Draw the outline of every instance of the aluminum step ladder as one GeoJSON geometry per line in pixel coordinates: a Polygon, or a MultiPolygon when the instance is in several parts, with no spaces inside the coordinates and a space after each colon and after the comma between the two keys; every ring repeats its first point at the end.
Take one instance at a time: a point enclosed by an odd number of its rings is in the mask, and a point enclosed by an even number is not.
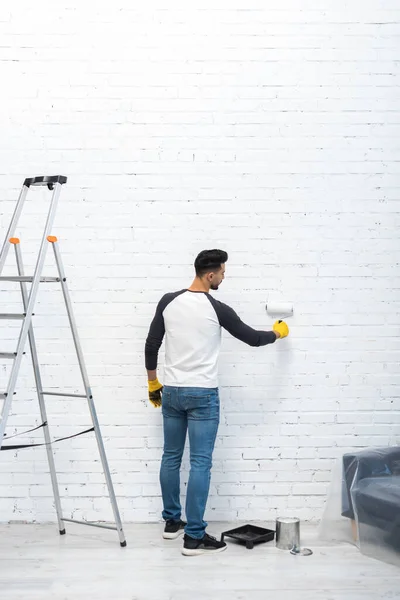
{"type": "Polygon", "coordinates": [[[60,534],[65,534],[65,522],[69,522],[116,530],[122,547],[126,547],[126,542],[102,437],[76,325],[57,238],[51,233],[62,185],[66,184],[67,177],[60,175],[56,176],[42,176],[25,179],[0,255],[0,282],[19,282],[21,291],[23,308],[21,313],[8,313],[0,314],[0,320],[21,320],[22,324],[15,352],[0,352],[0,360],[12,360],[12,366],[7,388],[3,393],[0,389],[0,407],[2,403],[0,419],[0,451],[5,440],[5,432],[13,398],[16,393],[16,386],[27,339],[29,342],[40,412],[43,424],[44,435],[60,534]],[[44,399],[45,396],[58,396],[86,398],[97,442],[115,522],[114,526],[65,518],[62,513],[61,502],[44,399]],[[59,283],[61,286],[83,382],[84,394],[72,394],[43,390],[32,320],[37,295],[40,283],[59,283]],[[15,232],[29,189],[38,186],[45,186],[53,192],[37,261],[33,276],[25,276],[19,238],[14,237],[15,232]],[[58,273],[58,277],[47,277],[42,275],[47,250],[50,244],[53,249],[58,273]],[[10,247],[14,247],[18,272],[18,276],[1,276],[10,247]],[[26,283],[32,284],[28,293],[26,283]]]}

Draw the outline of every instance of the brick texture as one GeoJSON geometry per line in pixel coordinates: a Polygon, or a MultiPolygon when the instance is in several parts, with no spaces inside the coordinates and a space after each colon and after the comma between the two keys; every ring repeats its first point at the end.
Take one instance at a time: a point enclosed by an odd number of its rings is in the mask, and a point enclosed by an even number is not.
{"type": "MultiPolygon", "coordinates": [[[[400,356],[399,197],[400,73],[399,64],[400,7],[396,0],[278,1],[219,2],[165,3],[138,4],[122,0],[112,3],[67,2],[68,8],[49,1],[3,3],[0,18],[0,70],[2,78],[0,129],[0,233],[3,237],[25,176],[60,173],[67,175],[54,232],[59,238],[90,377],[123,519],[146,521],[160,519],[159,464],[162,446],[161,414],[147,404],[143,349],[149,323],[161,294],[190,285],[193,259],[202,248],[220,247],[230,252],[225,281],[217,294],[254,327],[270,329],[272,323],[264,311],[267,298],[294,302],[290,338],[269,348],[249,348],[225,333],[220,362],[222,416],[215,456],[207,519],[273,519],[279,512],[316,520],[320,517],[334,459],[349,449],[400,443],[399,360],[400,356]]],[[[44,448],[0,453],[0,520],[50,521],[55,516],[44,448]]],[[[65,517],[108,520],[112,515],[93,437],[87,436],[54,446],[65,517]]],[[[45,387],[77,393],[82,391],[61,296],[53,287],[42,287],[34,320],[45,387]]],[[[27,270],[32,269],[49,196],[44,189],[32,190],[19,231],[27,270]]],[[[48,398],[51,436],[68,435],[91,425],[84,400],[48,398]]],[[[39,424],[40,418],[33,390],[32,368],[26,359],[9,421],[8,434],[39,424]]],[[[1,311],[16,310],[20,298],[17,286],[1,284],[1,311]]],[[[1,350],[14,349],[18,326],[0,328],[1,350]]],[[[0,379],[3,386],[10,368],[0,364],[0,379]]],[[[54,273],[50,254],[45,272],[54,273]]],[[[187,481],[187,454],[182,481],[187,481]]],[[[41,440],[40,432],[27,440],[41,440]]]]}

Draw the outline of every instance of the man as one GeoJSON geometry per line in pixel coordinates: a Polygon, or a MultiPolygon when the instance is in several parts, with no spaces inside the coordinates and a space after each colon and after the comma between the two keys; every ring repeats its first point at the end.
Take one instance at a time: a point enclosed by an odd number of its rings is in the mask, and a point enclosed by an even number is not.
{"type": "Polygon", "coordinates": [[[149,400],[155,406],[162,406],[164,433],[164,450],[160,473],[160,479],[164,509],[162,515],[166,522],[163,538],[173,539],[185,532],[182,553],[187,556],[219,552],[226,550],[226,544],[205,533],[207,524],[203,519],[209,491],[212,457],[219,421],[218,364],[222,327],[235,337],[251,346],[264,346],[288,335],[289,331],[285,322],[275,322],[272,331],[257,331],[242,322],[232,308],[217,300],[208,292],[217,290],[224,278],[228,254],[224,251],[216,249],[201,251],[194,262],[196,277],[189,288],[164,295],[159,303],[147,337],[145,348],[145,360],[148,377],[149,400]],[[191,467],[187,489],[186,508],[187,523],[181,520],[180,487],[180,469],[187,431],[189,435],[191,467]],[[165,334],[165,347],[164,388],[157,378],[157,365],[158,353],[165,334]]]}

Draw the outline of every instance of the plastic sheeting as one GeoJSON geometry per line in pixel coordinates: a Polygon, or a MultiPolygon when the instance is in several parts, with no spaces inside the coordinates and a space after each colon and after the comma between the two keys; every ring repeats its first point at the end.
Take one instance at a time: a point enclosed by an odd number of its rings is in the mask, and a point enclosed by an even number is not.
{"type": "Polygon", "coordinates": [[[400,566],[400,447],[372,448],[352,453],[348,453],[338,460],[332,472],[332,480],[319,532],[320,538],[331,541],[346,541],[357,545],[363,554],[400,566]]]}

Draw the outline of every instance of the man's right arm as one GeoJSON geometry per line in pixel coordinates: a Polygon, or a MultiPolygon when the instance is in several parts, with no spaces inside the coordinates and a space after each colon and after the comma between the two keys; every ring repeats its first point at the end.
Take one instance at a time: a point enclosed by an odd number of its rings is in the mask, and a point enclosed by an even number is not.
{"type": "Polygon", "coordinates": [[[280,333],[273,331],[268,331],[256,330],[244,323],[233,309],[227,305],[218,301],[214,301],[213,304],[216,310],[220,324],[224,328],[234,337],[251,346],[256,347],[262,346],[273,343],[280,337],[280,333]]]}

